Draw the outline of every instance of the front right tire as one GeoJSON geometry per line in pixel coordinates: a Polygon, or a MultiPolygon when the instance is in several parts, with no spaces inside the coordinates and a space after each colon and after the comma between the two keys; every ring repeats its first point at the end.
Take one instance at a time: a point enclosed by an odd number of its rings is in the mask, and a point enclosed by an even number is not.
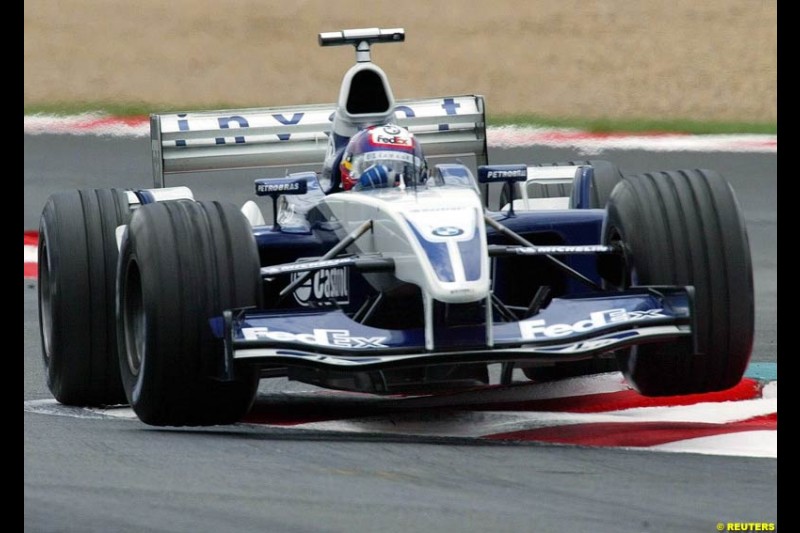
{"type": "Polygon", "coordinates": [[[236,367],[233,381],[220,380],[225,355],[223,341],[212,333],[210,320],[220,317],[224,310],[261,305],[260,264],[256,245],[249,223],[236,206],[214,202],[171,201],[146,205],[136,210],[123,238],[118,275],[117,300],[117,328],[119,363],[126,396],[140,420],[154,426],[203,426],[234,423],[244,416],[255,398],[258,382],[257,370],[249,367],[236,367]]]}

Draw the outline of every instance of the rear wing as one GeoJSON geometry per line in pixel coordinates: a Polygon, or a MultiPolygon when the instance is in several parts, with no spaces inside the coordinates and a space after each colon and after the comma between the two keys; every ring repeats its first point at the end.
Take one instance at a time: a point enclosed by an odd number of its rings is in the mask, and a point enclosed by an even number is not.
{"type": "MultiPolygon", "coordinates": [[[[326,155],[335,104],[295,107],[257,108],[150,115],[150,124],[154,182],[155,187],[164,187],[166,174],[252,168],[283,167],[322,164],[326,155]]],[[[426,156],[432,158],[474,156],[479,164],[487,164],[485,112],[483,96],[464,95],[452,97],[397,101],[395,116],[399,125],[409,128],[422,143],[426,156]]]]}

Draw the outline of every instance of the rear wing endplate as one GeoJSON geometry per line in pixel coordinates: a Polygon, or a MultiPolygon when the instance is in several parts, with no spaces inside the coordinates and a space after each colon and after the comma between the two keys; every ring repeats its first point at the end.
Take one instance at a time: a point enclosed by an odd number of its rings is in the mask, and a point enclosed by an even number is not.
{"type": "MultiPolygon", "coordinates": [[[[151,143],[155,187],[165,187],[165,175],[192,172],[322,164],[326,155],[335,104],[294,107],[260,108],[161,114],[151,114],[150,119],[151,143]]],[[[483,96],[464,95],[451,97],[398,101],[395,110],[396,122],[414,133],[423,145],[426,156],[433,158],[474,156],[478,164],[487,164],[485,112],[483,96]]]]}

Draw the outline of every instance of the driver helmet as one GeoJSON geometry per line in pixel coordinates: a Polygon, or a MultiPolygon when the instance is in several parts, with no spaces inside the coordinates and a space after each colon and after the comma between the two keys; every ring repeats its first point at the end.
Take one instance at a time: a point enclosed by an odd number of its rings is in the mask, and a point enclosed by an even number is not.
{"type": "Polygon", "coordinates": [[[427,178],[427,165],[419,141],[405,128],[392,124],[373,126],[358,132],[351,138],[342,157],[340,168],[342,186],[346,190],[393,187],[393,186],[410,187],[423,184],[427,178]]]}

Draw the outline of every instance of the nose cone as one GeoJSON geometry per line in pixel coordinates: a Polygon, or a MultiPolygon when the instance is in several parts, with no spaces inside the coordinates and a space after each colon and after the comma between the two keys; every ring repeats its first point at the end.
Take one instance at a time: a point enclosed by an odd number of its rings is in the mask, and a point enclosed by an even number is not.
{"type": "Polygon", "coordinates": [[[449,303],[462,303],[485,299],[489,290],[489,267],[485,228],[481,217],[482,209],[478,202],[461,202],[447,206],[433,204],[421,205],[403,214],[409,231],[409,239],[419,250],[416,256],[423,278],[423,287],[434,299],[449,303]]]}

